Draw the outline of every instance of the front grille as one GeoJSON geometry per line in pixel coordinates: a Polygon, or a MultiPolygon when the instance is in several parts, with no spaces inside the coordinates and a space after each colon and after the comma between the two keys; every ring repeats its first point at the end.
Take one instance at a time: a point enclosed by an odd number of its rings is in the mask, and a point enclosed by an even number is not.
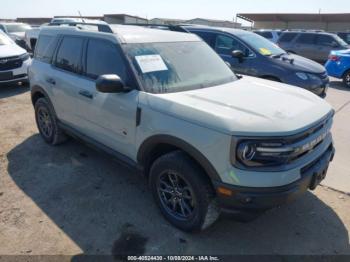
{"type": "Polygon", "coordinates": [[[324,141],[327,137],[330,132],[330,123],[332,119],[334,112],[328,115],[325,119],[318,124],[302,133],[292,137],[286,140],[287,141],[286,146],[290,146],[295,148],[295,150],[289,157],[289,164],[307,155],[318,148],[324,141]]]}
{"type": "Polygon", "coordinates": [[[17,56],[14,57],[0,58],[0,71],[12,70],[18,68],[22,66],[23,62],[21,58],[17,56]]]}

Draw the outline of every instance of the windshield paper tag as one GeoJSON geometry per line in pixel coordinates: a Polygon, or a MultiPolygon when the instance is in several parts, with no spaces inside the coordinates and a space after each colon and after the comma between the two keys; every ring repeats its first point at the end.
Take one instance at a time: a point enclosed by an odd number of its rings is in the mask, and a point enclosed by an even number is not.
{"type": "Polygon", "coordinates": [[[259,49],[261,54],[264,55],[271,55],[272,54],[271,51],[265,48],[261,48],[259,49]]]}
{"type": "Polygon", "coordinates": [[[146,73],[160,71],[164,71],[168,70],[168,69],[161,56],[159,55],[145,55],[141,56],[136,56],[135,58],[139,65],[143,73],[146,73]]]}

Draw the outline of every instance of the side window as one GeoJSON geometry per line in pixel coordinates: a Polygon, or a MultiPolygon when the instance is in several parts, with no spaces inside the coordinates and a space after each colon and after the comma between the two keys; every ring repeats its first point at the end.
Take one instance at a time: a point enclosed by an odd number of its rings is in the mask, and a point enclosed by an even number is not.
{"type": "Polygon", "coordinates": [[[207,32],[203,32],[197,31],[193,33],[197,34],[200,38],[201,38],[210,46],[213,48],[215,47],[215,34],[213,33],[207,32]]]}
{"type": "Polygon", "coordinates": [[[331,47],[334,47],[339,45],[337,41],[332,37],[328,35],[319,35],[317,39],[317,44],[319,45],[331,47]]]}
{"type": "Polygon", "coordinates": [[[5,29],[3,25],[0,25],[0,30],[4,32],[5,32],[5,29]]]}
{"type": "Polygon", "coordinates": [[[300,34],[299,38],[297,39],[296,43],[301,44],[308,44],[310,45],[315,44],[315,40],[316,36],[315,34],[300,34]]]}
{"type": "Polygon", "coordinates": [[[241,50],[246,56],[250,56],[251,54],[250,50],[240,42],[237,40],[231,37],[224,35],[218,35],[216,39],[216,43],[215,48],[218,53],[222,55],[231,55],[233,50],[241,50]]]}
{"type": "Polygon", "coordinates": [[[57,43],[57,38],[53,36],[41,35],[38,40],[38,42],[35,49],[35,56],[34,54],[35,59],[39,60],[46,63],[51,63],[52,57],[55,51],[55,50],[57,43]]]}
{"type": "Polygon", "coordinates": [[[294,39],[297,35],[297,33],[283,33],[280,38],[279,41],[279,42],[283,43],[287,43],[293,41],[294,39]]]}
{"type": "Polygon", "coordinates": [[[97,79],[99,75],[110,74],[115,74],[119,76],[125,83],[128,83],[127,75],[127,70],[123,59],[116,45],[115,45],[110,42],[102,40],[90,39],[88,43],[87,51],[86,64],[86,75],[93,79],[97,79]]]}
{"type": "Polygon", "coordinates": [[[83,38],[65,36],[62,41],[58,51],[55,63],[55,66],[64,70],[69,71],[75,73],[79,73],[81,70],[81,52],[83,48],[83,38]]]}

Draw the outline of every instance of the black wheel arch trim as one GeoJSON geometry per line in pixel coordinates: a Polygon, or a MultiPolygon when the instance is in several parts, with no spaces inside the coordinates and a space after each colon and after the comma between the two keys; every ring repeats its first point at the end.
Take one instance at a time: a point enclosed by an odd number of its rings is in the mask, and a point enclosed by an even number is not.
{"type": "Polygon", "coordinates": [[[223,181],[222,180],[216,170],[207,158],[196,148],[185,141],[179,138],[173,136],[167,135],[155,135],[146,139],[140,146],[137,154],[137,158],[138,164],[144,167],[144,170],[146,170],[148,164],[150,152],[159,144],[164,144],[176,147],[188,154],[191,157],[202,167],[207,174],[211,180],[216,181],[223,181]]]}

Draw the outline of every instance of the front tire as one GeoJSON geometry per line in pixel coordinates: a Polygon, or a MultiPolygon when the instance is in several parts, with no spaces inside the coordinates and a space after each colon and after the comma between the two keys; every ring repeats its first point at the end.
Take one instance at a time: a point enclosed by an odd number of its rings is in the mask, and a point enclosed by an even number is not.
{"type": "Polygon", "coordinates": [[[198,165],[186,154],[180,151],[176,151],[162,156],[155,161],[151,169],[149,182],[153,196],[165,218],[176,227],[184,231],[191,232],[201,231],[207,228],[215,222],[219,216],[219,209],[216,200],[214,191],[209,180],[198,165]]]}
{"type": "Polygon", "coordinates": [[[51,145],[57,145],[67,140],[67,136],[65,135],[63,131],[58,125],[57,120],[52,107],[49,103],[46,98],[40,98],[35,104],[35,117],[37,126],[40,133],[45,142],[51,145]]]}
{"type": "Polygon", "coordinates": [[[350,70],[349,70],[344,74],[343,79],[343,83],[344,83],[346,87],[350,88],[350,70]]]}

